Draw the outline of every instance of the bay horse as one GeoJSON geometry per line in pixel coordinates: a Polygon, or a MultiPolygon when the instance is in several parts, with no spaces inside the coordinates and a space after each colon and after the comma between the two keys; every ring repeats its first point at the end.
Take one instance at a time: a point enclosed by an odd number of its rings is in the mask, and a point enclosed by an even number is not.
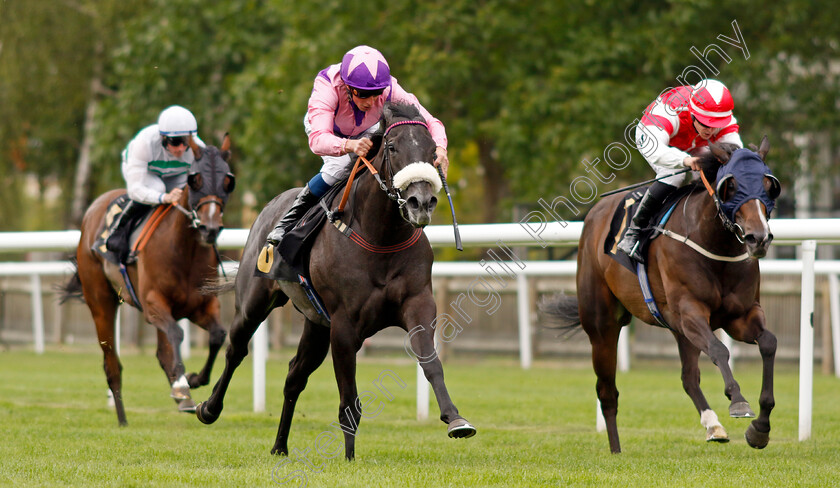
{"type": "Polygon", "coordinates": [[[103,258],[93,247],[103,230],[106,214],[112,201],[126,192],[122,189],[112,190],[98,197],[87,210],[83,218],[80,238],[75,257],[77,271],[64,288],[64,298],[83,297],[91,312],[104,358],[104,368],[108,385],[112,393],[119,424],[127,425],[122,396],[121,364],[115,348],[115,316],[119,305],[123,302],[142,310],[145,320],[157,329],[157,357],[171,387],[171,397],[178,403],[180,411],[193,412],[195,407],[189,389],[208,384],[213,363],[227,335],[221,324],[218,297],[205,295],[199,290],[205,283],[217,279],[219,262],[215,242],[223,227],[222,219],[224,206],[235,185],[235,178],[227,162],[230,157],[230,139],[226,134],[221,149],[209,145],[202,149],[190,137],[189,144],[196,160],[190,170],[187,185],[177,206],[166,208],[158,226],[150,236],[143,250],[139,251],[135,262],[125,267],[135,292],[134,296],[129,292],[119,266],[103,258]],[[176,321],[185,317],[209,332],[209,354],[203,370],[186,375],[180,352],[183,332],[176,321]]]}
{"type": "MultiPolygon", "coordinates": [[[[773,377],[776,338],[765,326],[765,316],[760,303],[760,275],[758,259],[765,256],[773,237],[767,219],[781,187],[764,162],[770,143],[765,136],[756,152],[741,148],[732,153],[733,168],[742,168],[735,176],[720,169],[730,167],[730,150],[713,144],[701,163],[706,181],[717,181],[715,191],[708,185],[699,184],[679,201],[661,236],[651,242],[647,257],[648,275],[653,296],[662,316],[676,339],[682,366],[682,385],[700,414],[700,422],[707,430],[707,441],[728,442],[728,436],[701,391],[698,359],[701,351],[710,357],[721,373],[725,384],[724,393],[730,401],[730,416],[737,418],[755,417],[729,367],[729,351],[713,332],[721,328],[735,340],[758,345],[763,364],[762,384],[759,398],[760,412],[747,428],[744,438],[751,447],[762,449],[769,443],[770,413],[774,406],[773,377]]],[[[596,390],[606,424],[611,452],[621,452],[616,420],[618,392],[615,383],[617,344],[620,330],[634,316],[649,324],[657,325],[657,320],[647,306],[636,276],[604,252],[614,210],[623,202],[625,194],[616,194],[599,201],[585,217],[577,261],[577,296],[559,296],[543,301],[540,309],[565,327],[582,326],[591,341],[593,366],[597,377],[596,390]]]]}
{"type": "Polygon", "coordinates": [[[339,226],[327,221],[315,237],[310,254],[309,269],[312,285],[322,299],[330,319],[320,316],[295,282],[274,280],[252,274],[267,235],[293,201],[299,189],[288,190],[266,205],[251,228],[235,283],[220,287],[219,292],[236,287],[236,308],[226,355],[226,365],[209,398],[197,406],[196,415],[202,423],[211,424],[219,418],[223,409],[223,400],[234,372],[248,352],[248,343],[255,331],[273,309],[291,301],[304,316],[304,327],[295,356],[291,359],[284,389],[284,401],[278,431],[271,454],[288,455],[288,438],[296,403],[310,376],[322,363],[330,347],[340,397],[338,419],[344,434],[346,460],[354,460],[356,432],[363,410],[356,383],[356,355],[366,338],[389,326],[396,326],[410,332],[408,339],[436,396],[441,412],[440,419],[447,424],[450,438],[470,438],[477,430],[459,414],[445,386],[442,365],[435,352],[433,339],[436,307],[432,292],[431,269],[434,257],[430,244],[422,230],[431,220],[441,182],[433,166],[435,144],[416,106],[386,103],[381,121],[386,129],[371,164],[385,181],[372,177],[370,172],[362,174],[353,182],[347,203],[347,212],[341,218],[351,232],[338,231],[339,226]]]}

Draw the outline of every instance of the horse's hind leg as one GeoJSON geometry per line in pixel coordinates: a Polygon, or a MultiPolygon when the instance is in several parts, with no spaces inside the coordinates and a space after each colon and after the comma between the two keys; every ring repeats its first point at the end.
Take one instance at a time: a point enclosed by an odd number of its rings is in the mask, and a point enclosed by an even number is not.
{"type": "Polygon", "coordinates": [[[91,311],[96,328],[98,340],[103,353],[103,366],[106,376],[107,382],[112,393],[119,424],[124,427],[127,423],[121,391],[121,376],[122,366],[116,351],[115,324],[116,311],[119,305],[118,299],[102,272],[100,263],[83,257],[79,262],[79,276],[82,283],[83,293],[85,300],[91,311]]]}
{"type": "Polygon", "coordinates": [[[94,315],[99,343],[103,353],[103,365],[109,387],[112,393],[118,421],[121,426],[127,425],[127,421],[121,391],[121,378],[122,366],[116,351],[115,320],[117,304],[108,302],[98,304],[99,310],[94,315]]]}
{"type": "Polygon", "coordinates": [[[271,452],[273,454],[289,455],[287,443],[296,404],[300,394],[305,388],[309,377],[323,362],[329,349],[330,341],[330,329],[314,323],[306,318],[304,328],[298,347],[296,355],[291,359],[284,389],[284,402],[276,440],[271,452]]]}
{"type": "Polygon", "coordinates": [[[621,328],[617,326],[606,329],[604,334],[594,339],[590,335],[590,341],[592,348],[592,354],[593,368],[597,376],[596,387],[596,393],[601,405],[601,409],[607,429],[611,453],[621,453],[617,427],[617,416],[618,392],[615,379],[616,371],[618,332],[621,328]]]}
{"type": "Polygon", "coordinates": [[[211,371],[219,351],[225,340],[227,333],[221,325],[219,318],[219,304],[218,299],[214,299],[205,308],[201,314],[194,317],[194,322],[207,331],[209,335],[209,351],[207,359],[203,368],[199,373],[190,373],[187,377],[190,388],[196,388],[209,384],[211,371]]]}
{"type": "Polygon", "coordinates": [[[700,387],[700,370],[698,364],[699,356],[701,351],[683,336],[675,333],[682,366],[682,373],[681,377],[684,390],[692,400],[700,415],[701,423],[706,430],[706,441],[728,442],[729,438],[717,416],[708,403],[700,387]]]}

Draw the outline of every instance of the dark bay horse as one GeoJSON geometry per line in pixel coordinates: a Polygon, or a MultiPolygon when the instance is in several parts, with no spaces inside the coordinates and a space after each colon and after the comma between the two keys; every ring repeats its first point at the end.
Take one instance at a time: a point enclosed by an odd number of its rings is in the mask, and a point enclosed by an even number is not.
{"type": "MultiPolygon", "coordinates": [[[[767,218],[780,191],[779,183],[763,163],[770,145],[764,137],[756,153],[745,148],[732,153],[733,168],[743,168],[733,176],[717,169],[730,160],[730,152],[714,144],[703,162],[703,174],[709,182],[716,182],[716,190],[699,185],[679,202],[665,227],[668,233],[653,240],[648,251],[648,275],[655,301],[676,339],[682,365],[682,384],[698,411],[709,441],[727,442],[728,437],[700,389],[699,353],[704,352],[720,370],[725,384],[725,395],[731,400],[729,416],[744,418],[755,417],[729,367],[729,351],[712,332],[721,328],[735,340],[758,345],[763,363],[759,416],[748,426],[745,436],[750,447],[763,448],[769,443],[770,413],[774,406],[773,377],[776,338],[765,326],[765,316],[760,304],[758,259],[765,256],[772,239],[767,218]]],[[[588,335],[592,346],[592,361],[597,378],[596,391],[606,423],[611,452],[621,452],[616,421],[618,393],[615,381],[617,345],[620,330],[634,316],[653,326],[658,323],[646,304],[636,276],[604,252],[612,214],[625,195],[617,194],[599,201],[586,216],[580,241],[577,265],[577,297],[559,296],[541,303],[541,309],[569,328],[580,324],[588,335]]]]}
{"type": "Polygon", "coordinates": [[[234,372],[248,352],[248,343],[257,328],[272,309],[291,301],[306,317],[296,356],[290,361],[284,389],[284,402],[273,454],[289,455],[287,443],[296,403],[310,376],[322,363],[330,348],[340,397],[338,419],[344,433],[346,459],[353,460],[355,435],[363,410],[356,386],[356,355],[366,338],[389,326],[411,330],[410,345],[434,391],[450,437],[465,438],[475,434],[475,428],[460,416],[445,387],[442,366],[435,353],[433,340],[436,309],[431,286],[432,249],[421,228],[429,223],[437,202],[435,195],[441,183],[433,166],[435,144],[418,110],[414,106],[386,104],[383,114],[385,132],[372,164],[384,180],[382,186],[367,172],[354,181],[343,220],[354,233],[348,236],[328,221],[320,230],[313,244],[309,266],[313,287],[322,298],[331,321],[318,314],[296,283],[257,277],[252,274],[267,235],[294,199],[299,189],[290,190],[273,199],[262,211],[251,228],[235,283],[236,311],[230,330],[230,342],[226,354],[226,366],[210,397],[197,406],[196,414],[202,423],[214,423],[222,413],[224,397],[234,372]]]}
{"type": "Polygon", "coordinates": [[[189,412],[195,409],[189,389],[208,384],[213,363],[227,335],[221,324],[218,298],[201,293],[200,289],[207,281],[216,280],[219,266],[215,243],[221,230],[224,206],[235,185],[235,179],[227,162],[230,157],[230,138],[226,135],[220,149],[210,145],[202,149],[191,138],[189,142],[196,159],[190,170],[187,186],[177,207],[166,213],[133,264],[127,265],[127,272],[139,303],[131,296],[118,266],[102,258],[92,247],[102,231],[109,204],[126,190],[112,190],[98,197],[85,212],[76,254],[76,273],[65,286],[65,298],[82,296],[92,313],[104,359],[104,368],[108,384],[113,396],[120,426],[127,424],[122,398],[121,365],[115,347],[115,317],[119,303],[124,302],[142,310],[146,320],[157,329],[157,358],[171,386],[171,396],[179,405],[179,410],[189,412]],[[179,352],[184,333],[176,321],[185,317],[209,332],[209,355],[203,369],[197,374],[187,375],[179,352]]]}

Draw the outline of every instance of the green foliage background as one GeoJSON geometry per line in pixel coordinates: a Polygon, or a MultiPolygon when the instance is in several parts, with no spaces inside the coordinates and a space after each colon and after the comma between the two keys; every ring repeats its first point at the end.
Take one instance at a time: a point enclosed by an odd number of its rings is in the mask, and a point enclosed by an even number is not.
{"type": "MultiPolygon", "coordinates": [[[[838,79],[838,30],[827,13],[832,5],[828,0],[788,2],[770,9],[756,0],[643,2],[456,0],[419,2],[370,0],[365,2],[258,0],[201,1],[195,0],[0,0],[0,179],[0,230],[56,229],[78,226],[69,204],[75,192],[83,192],[86,203],[104,190],[124,185],[119,171],[119,152],[139,129],[155,121],[160,109],[177,102],[195,111],[204,141],[217,145],[226,131],[233,137],[238,186],[232,209],[240,210],[244,194],[252,192],[257,210],[274,195],[311,177],[321,165],[306,145],[302,119],[315,74],[356,44],[369,44],[382,50],[398,80],[446,125],[450,143],[451,181],[460,223],[511,221],[513,206],[534,207],[537,199],[568,195],[572,179],[587,174],[582,161],[601,160],[599,171],[617,178],[597,189],[603,191],[651,177],[651,171],[634,149],[627,168],[614,172],[604,165],[604,150],[613,142],[625,143],[625,131],[661,90],[678,84],[678,76],[695,83],[690,66],[704,68],[690,50],[719,45],[730,59],[711,52],[709,60],[736,94],[736,112],[745,142],[756,142],[768,133],[774,146],[771,166],[789,189],[799,170],[821,177],[835,176],[838,79]],[[92,173],[85,187],[73,187],[88,108],[92,106],[92,173]],[[806,144],[829,146],[830,156],[800,168],[793,135],[804,135],[806,144]],[[750,55],[720,39],[722,35],[734,40],[736,24],[750,55]],[[32,184],[40,198],[53,186],[62,189],[57,199],[33,198],[32,184]]],[[[227,227],[249,226],[251,213],[229,212],[227,227]]],[[[579,215],[563,216],[569,220],[581,219],[587,206],[582,204],[579,215]]],[[[438,224],[449,217],[438,211],[438,224]]]]}

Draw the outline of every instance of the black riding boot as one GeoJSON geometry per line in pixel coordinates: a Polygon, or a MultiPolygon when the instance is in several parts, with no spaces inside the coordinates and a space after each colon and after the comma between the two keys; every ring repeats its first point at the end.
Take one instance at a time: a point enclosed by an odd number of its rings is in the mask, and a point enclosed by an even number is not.
{"type": "Polygon", "coordinates": [[[291,228],[304,214],[320,200],[320,197],[313,194],[310,189],[309,185],[306,185],[300,192],[289,209],[280,220],[266,238],[266,242],[276,247],[282,239],[287,230],[291,228]]]}
{"type": "Polygon", "coordinates": [[[148,211],[149,206],[130,200],[118,217],[116,222],[112,225],[112,229],[110,234],[106,241],[106,248],[110,251],[117,253],[121,263],[126,264],[130,252],[129,243],[130,232],[134,222],[148,211]]]}
{"type": "Polygon", "coordinates": [[[638,208],[632,219],[631,224],[628,228],[623,238],[618,245],[617,249],[636,261],[643,262],[643,257],[640,252],[638,239],[641,230],[648,227],[650,219],[655,215],[668,195],[676,188],[672,186],[656,180],[649,188],[641,200],[638,208]]]}

